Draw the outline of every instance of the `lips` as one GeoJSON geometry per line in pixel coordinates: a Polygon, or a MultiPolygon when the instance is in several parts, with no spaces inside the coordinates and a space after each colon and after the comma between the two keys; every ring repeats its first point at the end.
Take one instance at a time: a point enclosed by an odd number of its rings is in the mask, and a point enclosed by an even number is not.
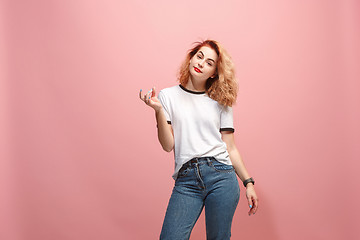
{"type": "Polygon", "coordinates": [[[203,72],[199,69],[195,67],[194,66],[194,70],[199,73],[201,73],[203,72]]]}

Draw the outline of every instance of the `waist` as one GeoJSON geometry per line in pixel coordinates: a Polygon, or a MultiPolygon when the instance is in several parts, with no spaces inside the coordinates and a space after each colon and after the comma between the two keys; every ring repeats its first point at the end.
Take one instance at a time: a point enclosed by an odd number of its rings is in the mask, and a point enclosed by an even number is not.
{"type": "Polygon", "coordinates": [[[183,164],[181,168],[187,168],[193,166],[197,164],[200,164],[209,163],[217,159],[213,158],[215,157],[209,156],[211,157],[197,157],[193,158],[185,163],[183,164]]]}

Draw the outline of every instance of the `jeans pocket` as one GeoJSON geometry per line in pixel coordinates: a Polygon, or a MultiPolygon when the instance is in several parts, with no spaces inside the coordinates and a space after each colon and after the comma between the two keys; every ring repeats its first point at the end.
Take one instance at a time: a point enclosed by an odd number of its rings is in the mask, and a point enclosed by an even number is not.
{"type": "Polygon", "coordinates": [[[189,174],[190,168],[189,167],[185,167],[184,169],[183,167],[179,170],[177,178],[179,178],[187,176],[188,172],[189,174]]]}
{"type": "Polygon", "coordinates": [[[212,160],[212,165],[211,165],[213,169],[214,169],[218,172],[231,172],[235,170],[233,166],[232,165],[228,165],[220,162],[216,160],[214,160],[213,162],[212,160]]]}

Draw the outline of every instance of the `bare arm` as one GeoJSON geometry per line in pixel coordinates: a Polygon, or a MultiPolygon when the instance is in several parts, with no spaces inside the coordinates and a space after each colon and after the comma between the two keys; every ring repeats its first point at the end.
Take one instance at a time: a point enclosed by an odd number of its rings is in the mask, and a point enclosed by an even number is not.
{"type": "MultiPolygon", "coordinates": [[[[247,171],[245,167],[244,163],[237,148],[235,144],[234,135],[232,132],[224,131],[220,133],[222,133],[222,140],[226,143],[228,152],[230,157],[230,159],[234,167],[237,174],[241,180],[242,181],[246,180],[246,179],[250,178],[250,176],[247,171]]],[[[252,186],[252,183],[248,183],[251,184],[252,186]]]]}
{"type": "Polygon", "coordinates": [[[146,104],[154,109],[157,123],[158,135],[158,139],[163,149],[168,152],[172,151],[174,147],[174,140],[173,131],[171,125],[167,123],[167,121],[165,115],[163,111],[163,108],[155,93],[155,87],[148,92],[148,93],[143,96],[142,95],[142,91],[140,90],[139,96],[141,100],[143,100],[146,104]]]}
{"type": "MultiPolygon", "coordinates": [[[[242,181],[246,180],[246,179],[250,178],[250,176],[245,167],[245,165],[235,144],[234,135],[232,132],[224,131],[220,133],[222,134],[222,140],[226,143],[228,152],[230,157],[230,159],[235,169],[236,173],[242,181]]],[[[249,215],[253,214],[257,211],[258,205],[258,199],[255,192],[254,186],[251,182],[246,185],[246,194],[250,208],[249,215]]]]}
{"type": "Polygon", "coordinates": [[[164,150],[168,152],[172,151],[172,150],[174,147],[174,140],[173,131],[171,125],[167,123],[167,121],[163,112],[162,106],[161,109],[157,110],[155,110],[155,112],[157,123],[158,135],[158,139],[164,150]]]}

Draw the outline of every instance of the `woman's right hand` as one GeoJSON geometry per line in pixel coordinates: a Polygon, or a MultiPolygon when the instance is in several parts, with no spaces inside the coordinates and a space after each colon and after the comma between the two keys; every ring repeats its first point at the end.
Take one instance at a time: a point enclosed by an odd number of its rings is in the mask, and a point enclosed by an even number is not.
{"type": "Polygon", "coordinates": [[[156,122],[157,120],[158,138],[160,143],[165,151],[169,152],[173,150],[174,146],[174,138],[172,128],[170,124],[168,124],[167,120],[163,111],[162,110],[163,108],[161,103],[156,96],[155,91],[155,87],[152,88],[152,89],[143,96],[142,94],[142,90],[140,90],[139,95],[140,99],[146,104],[155,110],[156,122]]]}
{"type": "Polygon", "coordinates": [[[146,104],[151,107],[156,111],[160,111],[162,108],[162,106],[160,102],[156,96],[155,89],[155,87],[154,87],[143,96],[142,94],[142,90],[140,90],[139,95],[140,99],[146,104]]]}

